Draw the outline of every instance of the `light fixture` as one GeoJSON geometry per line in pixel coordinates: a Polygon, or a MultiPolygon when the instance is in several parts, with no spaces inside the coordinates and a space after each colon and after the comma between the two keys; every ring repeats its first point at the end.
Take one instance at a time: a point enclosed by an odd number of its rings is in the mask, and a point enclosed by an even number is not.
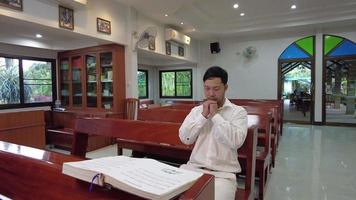
{"type": "Polygon", "coordinates": [[[36,34],[36,38],[42,38],[42,35],[40,34],[36,34]]]}
{"type": "Polygon", "coordinates": [[[236,2],[233,6],[234,9],[237,9],[239,6],[236,2]]]}
{"type": "Polygon", "coordinates": [[[196,31],[195,27],[194,29],[193,27],[192,31],[196,31]]]}
{"type": "Polygon", "coordinates": [[[245,13],[240,13],[240,16],[245,16],[245,13]]]}
{"type": "Polygon", "coordinates": [[[182,25],[185,23],[181,22],[179,23],[182,25]]]}
{"type": "Polygon", "coordinates": [[[295,4],[294,3],[291,7],[292,10],[293,8],[293,10],[297,8],[295,4]]]}
{"type": "Polygon", "coordinates": [[[168,17],[168,14],[166,14],[163,16],[168,17]]]}

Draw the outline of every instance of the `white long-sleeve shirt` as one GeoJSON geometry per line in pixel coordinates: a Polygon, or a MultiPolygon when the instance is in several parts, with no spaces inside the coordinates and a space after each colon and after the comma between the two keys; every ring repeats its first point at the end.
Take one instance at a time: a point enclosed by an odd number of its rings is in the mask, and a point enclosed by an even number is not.
{"type": "Polygon", "coordinates": [[[247,113],[243,108],[232,103],[226,98],[223,106],[219,108],[216,114],[211,118],[206,119],[202,114],[203,109],[202,105],[194,107],[184,120],[179,130],[179,136],[181,141],[185,144],[191,144],[195,143],[189,162],[186,164],[199,168],[207,168],[216,171],[215,176],[221,174],[221,177],[225,177],[226,172],[231,173],[236,173],[241,171],[241,168],[237,158],[237,150],[243,143],[246,137],[247,131],[247,113]]]}

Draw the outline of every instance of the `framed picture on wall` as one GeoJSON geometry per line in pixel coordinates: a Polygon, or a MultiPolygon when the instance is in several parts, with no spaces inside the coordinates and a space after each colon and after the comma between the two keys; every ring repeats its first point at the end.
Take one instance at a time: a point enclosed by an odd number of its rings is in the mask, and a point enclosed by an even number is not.
{"type": "Polygon", "coordinates": [[[180,56],[184,56],[184,47],[180,46],[178,46],[178,55],[180,56]]]}
{"type": "Polygon", "coordinates": [[[169,55],[171,55],[171,43],[167,41],[166,40],[165,46],[166,50],[166,54],[169,55]]]}
{"type": "Polygon", "coordinates": [[[23,9],[23,0],[0,0],[0,6],[8,7],[9,8],[22,11],[23,9]]]}
{"type": "Polygon", "coordinates": [[[107,34],[111,34],[111,22],[107,20],[101,18],[97,18],[97,31],[103,33],[107,34]]]}
{"type": "Polygon", "coordinates": [[[65,7],[59,5],[59,27],[71,30],[75,29],[74,28],[74,13],[73,9],[72,9],[65,7]]]}

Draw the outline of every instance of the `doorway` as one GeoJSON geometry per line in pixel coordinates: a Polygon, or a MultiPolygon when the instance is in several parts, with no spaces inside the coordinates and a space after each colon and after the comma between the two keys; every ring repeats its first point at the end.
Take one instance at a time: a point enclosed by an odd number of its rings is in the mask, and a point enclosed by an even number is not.
{"type": "Polygon", "coordinates": [[[314,36],[310,36],[296,41],[287,47],[283,52],[279,58],[278,67],[278,98],[284,101],[284,107],[283,120],[286,122],[309,124],[313,123],[314,119],[314,84],[315,78],[314,65],[315,61],[314,52],[314,36]]]}
{"type": "Polygon", "coordinates": [[[324,124],[333,125],[345,125],[356,126],[356,44],[348,39],[342,37],[330,35],[324,35],[323,40],[324,59],[323,82],[323,120],[324,124]]]}

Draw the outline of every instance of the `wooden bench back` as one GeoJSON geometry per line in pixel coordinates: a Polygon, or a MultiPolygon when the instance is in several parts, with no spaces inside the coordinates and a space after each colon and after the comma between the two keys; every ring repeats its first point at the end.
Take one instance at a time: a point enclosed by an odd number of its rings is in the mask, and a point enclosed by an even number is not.
{"type": "Polygon", "coordinates": [[[283,113],[284,111],[283,100],[262,99],[261,99],[230,99],[230,101],[238,105],[242,105],[259,106],[263,106],[272,107],[276,108],[277,111],[275,115],[276,122],[277,126],[272,128],[276,128],[275,132],[279,133],[277,134],[282,134],[283,128],[283,113]]]}
{"type": "Polygon", "coordinates": [[[128,120],[118,119],[92,119],[84,118],[82,119],[78,119],[75,127],[74,136],[74,144],[78,143],[79,146],[74,146],[72,149],[72,153],[76,155],[85,156],[85,152],[83,152],[83,145],[87,145],[86,143],[80,144],[88,139],[86,139],[86,135],[95,135],[108,136],[128,140],[134,140],[140,142],[153,142],[159,144],[169,144],[172,146],[176,146],[184,148],[188,148],[187,145],[182,144],[179,138],[178,131],[181,124],[175,123],[147,121],[128,120]],[[77,138],[76,134],[77,135],[85,138],[83,139],[77,138]]]}
{"type": "Polygon", "coordinates": [[[147,121],[170,122],[181,123],[182,123],[188,114],[189,114],[190,110],[171,109],[165,108],[163,109],[140,109],[138,113],[138,120],[147,121]]]}
{"type": "Polygon", "coordinates": [[[173,104],[191,104],[198,105],[202,103],[202,101],[185,100],[170,100],[166,103],[173,104]]]}
{"type": "Polygon", "coordinates": [[[243,106],[245,108],[248,113],[257,113],[266,114],[270,113],[271,116],[272,124],[271,130],[273,134],[278,134],[280,129],[279,128],[278,116],[278,112],[276,107],[271,105],[260,105],[262,104],[255,105],[248,104],[244,105],[240,105],[243,106]]]}
{"type": "MultiPolygon", "coordinates": [[[[104,187],[101,187],[94,184],[92,192],[88,191],[90,183],[78,180],[72,177],[62,174],[62,166],[63,162],[79,161],[83,159],[75,156],[56,153],[0,141],[0,179],[4,184],[0,184],[0,194],[4,195],[12,199],[46,199],[57,200],[66,199],[70,200],[105,199],[140,200],[144,200],[142,198],[120,190],[113,188],[109,190],[104,187]],[[44,187],[45,190],[39,189],[44,187]]],[[[205,174],[197,180],[191,188],[177,197],[177,200],[190,200],[194,199],[199,200],[213,199],[214,181],[214,177],[210,175],[205,174]]]]}
{"type": "MultiPolygon", "coordinates": [[[[119,147],[125,147],[151,154],[161,155],[165,156],[169,155],[171,158],[175,158],[188,160],[192,150],[193,146],[190,146],[182,144],[179,138],[179,123],[171,123],[147,121],[138,121],[115,119],[78,119],[75,127],[73,149],[72,154],[84,157],[86,153],[82,150],[86,148],[88,135],[103,135],[117,138],[119,144],[127,145],[119,147]]],[[[253,120],[250,121],[246,140],[244,144],[239,148],[238,153],[243,154],[246,160],[246,169],[245,190],[249,192],[250,196],[253,195],[256,156],[257,134],[257,124],[259,121],[258,116],[253,116],[253,120]]]]}

